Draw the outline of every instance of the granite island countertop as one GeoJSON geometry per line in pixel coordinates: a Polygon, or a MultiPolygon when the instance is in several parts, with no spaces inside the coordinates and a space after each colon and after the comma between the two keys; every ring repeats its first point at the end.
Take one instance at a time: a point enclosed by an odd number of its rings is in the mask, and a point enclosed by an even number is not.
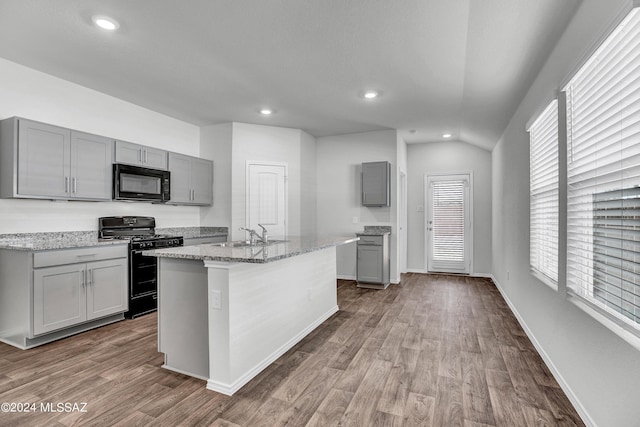
{"type": "Polygon", "coordinates": [[[359,237],[349,236],[311,236],[295,236],[289,237],[284,241],[274,241],[267,245],[241,246],[233,246],[228,243],[222,244],[203,244],[190,246],[167,248],[145,251],[144,255],[162,258],[171,258],[210,261],[251,263],[265,263],[274,261],[357,241],[359,237]]]}

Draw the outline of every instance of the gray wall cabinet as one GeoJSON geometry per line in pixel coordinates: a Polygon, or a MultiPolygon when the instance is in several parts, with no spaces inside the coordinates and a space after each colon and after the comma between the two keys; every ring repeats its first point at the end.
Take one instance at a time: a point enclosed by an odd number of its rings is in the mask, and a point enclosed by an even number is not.
{"type": "Polygon", "coordinates": [[[384,161],[382,162],[376,162],[362,163],[362,205],[372,207],[390,206],[390,174],[391,168],[389,162],[384,161]]]}
{"type": "Polygon", "coordinates": [[[0,185],[0,195],[5,198],[16,197],[79,200],[111,200],[112,160],[113,142],[108,138],[14,117],[0,121],[0,177],[3,181],[0,185]]]}
{"type": "Polygon", "coordinates": [[[22,348],[29,348],[86,330],[124,319],[123,313],[128,309],[128,245],[122,245],[31,252],[29,251],[0,250],[0,292],[3,296],[0,301],[0,341],[22,348]]]}
{"type": "Polygon", "coordinates": [[[366,236],[361,236],[357,244],[357,279],[359,287],[382,289],[386,288],[390,282],[389,234],[384,235],[366,236]]]}
{"type": "Polygon", "coordinates": [[[171,196],[169,204],[200,205],[213,205],[213,162],[208,160],[171,152],[169,154],[169,170],[171,173],[171,196]]]}
{"type": "Polygon", "coordinates": [[[154,169],[167,170],[168,166],[167,161],[167,151],[133,143],[117,140],[115,143],[115,162],[145,167],[154,169]]]}

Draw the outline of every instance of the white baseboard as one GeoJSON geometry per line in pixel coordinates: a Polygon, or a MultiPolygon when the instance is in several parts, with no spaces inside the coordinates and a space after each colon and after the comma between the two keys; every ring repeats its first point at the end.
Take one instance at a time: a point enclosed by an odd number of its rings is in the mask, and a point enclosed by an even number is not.
{"type": "Polygon", "coordinates": [[[338,311],[339,307],[336,305],[309,325],[263,360],[257,364],[250,370],[231,384],[224,383],[209,379],[206,388],[226,395],[231,396],[262,371],[290,349],[316,328],[338,311]]]}
{"type": "Polygon", "coordinates": [[[496,279],[494,275],[492,274],[485,276],[491,278],[505,301],[506,302],[521,326],[554,377],[575,408],[584,423],[588,427],[597,427],[596,424],[590,416],[588,412],[574,393],[569,385],[555,366],[552,361],[531,331],[496,279]]]}
{"type": "Polygon", "coordinates": [[[337,274],[337,279],[344,280],[356,280],[357,278],[356,276],[338,275],[337,274]]]}
{"type": "Polygon", "coordinates": [[[421,269],[416,269],[408,268],[407,271],[409,273],[413,273],[428,274],[428,271],[421,269]]]}

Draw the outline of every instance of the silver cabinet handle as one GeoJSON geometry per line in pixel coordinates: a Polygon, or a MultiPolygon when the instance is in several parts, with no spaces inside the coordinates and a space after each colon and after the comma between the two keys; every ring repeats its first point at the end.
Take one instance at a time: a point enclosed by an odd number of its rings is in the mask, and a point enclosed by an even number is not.
{"type": "Polygon", "coordinates": [[[92,285],[93,281],[93,270],[91,269],[89,270],[88,271],[88,280],[87,284],[88,286],[92,285]]]}
{"type": "Polygon", "coordinates": [[[83,270],[82,272],[81,283],[82,287],[85,287],[86,279],[86,270],[83,270]]]}
{"type": "Polygon", "coordinates": [[[72,179],[73,194],[76,194],[77,192],[77,179],[78,178],[74,177],[72,179]]]}
{"type": "Polygon", "coordinates": [[[192,201],[195,200],[195,189],[192,189],[191,192],[192,193],[191,198],[192,201]]]}
{"type": "Polygon", "coordinates": [[[147,151],[145,148],[144,153],[144,163],[147,164],[148,160],[147,151]]]}
{"type": "Polygon", "coordinates": [[[138,151],[139,151],[138,155],[139,153],[138,159],[139,157],[139,163],[143,163],[143,151],[141,147],[138,151]]]}
{"type": "Polygon", "coordinates": [[[69,191],[69,177],[65,176],[65,184],[64,182],[65,189],[65,193],[68,193],[69,191]]]}

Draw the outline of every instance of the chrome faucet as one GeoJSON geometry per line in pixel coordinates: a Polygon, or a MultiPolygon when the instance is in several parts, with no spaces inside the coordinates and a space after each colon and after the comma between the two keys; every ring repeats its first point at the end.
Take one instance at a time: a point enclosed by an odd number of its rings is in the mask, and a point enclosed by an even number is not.
{"type": "Polygon", "coordinates": [[[258,224],[258,226],[262,228],[262,235],[261,237],[262,243],[267,244],[268,242],[268,234],[267,230],[262,224],[258,224]]]}
{"type": "Polygon", "coordinates": [[[257,242],[257,238],[258,239],[264,244],[268,243],[268,234],[266,228],[260,224],[258,224],[262,229],[262,236],[259,235],[255,230],[243,227],[240,227],[239,230],[248,232],[250,235],[250,244],[254,246],[257,242]]]}

